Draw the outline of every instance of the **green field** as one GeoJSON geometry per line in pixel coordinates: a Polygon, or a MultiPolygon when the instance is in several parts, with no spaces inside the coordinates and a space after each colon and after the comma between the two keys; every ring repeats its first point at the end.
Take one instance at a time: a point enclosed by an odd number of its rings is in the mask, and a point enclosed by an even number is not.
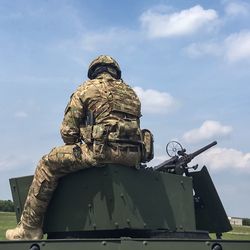
{"type": "MultiPolygon", "coordinates": [[[[223,235],[222,239],[231,240],[250,240],[250,227],[248,226],[233,226],[233,231],[228,232],[223,234],[223,235]]],[[[215,235],[211,234],[211,238],[215,239],[215,235]]]]}
{"type": "MultiPolygon", "coordinates": [[[[4,240],[5,238],[5,233],[6,229],[15,227],[16,223],[16,218],[14,213],[12,212],[0,212],[0,240],[4,240]]],[[[232,240],[250,240],[250,227],[244,226],[234,226],[233,229],[233,231],[223,234],[223,239],[232,240]]],[[[213,238],[216,236],[212,235],[210,236],[213,238]]]]}
{"type": "Polygon", "coordinates": [[[4,240],[5,238],[5,233],[6,229],[15,227],[16,223],[16,218],[14,213],[12,212],[0,212],[0,240],[4,240]]]}

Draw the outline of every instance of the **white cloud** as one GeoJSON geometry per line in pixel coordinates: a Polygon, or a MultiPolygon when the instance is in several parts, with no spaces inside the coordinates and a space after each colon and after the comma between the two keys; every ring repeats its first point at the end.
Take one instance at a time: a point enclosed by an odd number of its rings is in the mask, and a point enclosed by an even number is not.
{"type": "Polygon", "coordinates": [[[200,155],[196,158],[196,161],[201,165],[205,165],[214,170],[229,169],[227,168],[236,169],[240,169],[244,171],[246,171],[250,173],[250,152],[248,153],[244,153],[240,151],[230,148],[213,148],[200,155]]]}
{"type": "Polygon", "coordinates": [[[200,56],[208,55],[212,55],[217,56],[221,55],[222,51],[221,52],[221,47],[218,43],[214,42],[207,42],[205,43],[193,43],[188,46],[184,49],[189,56],[193,58],[202,57],[200,56]]]}
{"type": "Polygon", "coordinates": [[[209,55],[212,56],[218,56],[216,57],[223,56],[226,61],[230,63],[234,63],[246,60],[250,60],[250,30],[245,30],[238,33],[234,33],[230,35],[220,42],[212,42],[196,43],[192,43],[183,50],[192,58],[196,58],[209,55]]]}
{"type": "Polygon", "coordinates": [[[248,3],[244,2],[230,2],[226,5],[225,10],[225,11],[228,16],[247,16],[249,13],[250,9],[250,5],[248,3]]]}
{"type": "Polygon", "coordinates": [[[213,21],[217,19],[217,14],[215,10],[211,9],[204,10],[201,5],[197,5],[191,8],[183,10],[179,12],[171,13],[165,13],[151,9],[143,13],[140,18],[142,25],[146,30],[149,37],[154,38],[177,36],[189,35],[196,32],[202,28],[207,25],[210,26],[213,21]]]}
{"type": "Polygon", "coordinates": [[[226,38],[225,43],[225,49],[226,47],[225,55],[229,62],[235,62],[246,59],[250,59],[250,31],[248,30],[246,31],[242,31],[238,33],[231,34],[230,36],[226,38]]]}
{"type": "Polygon", "coordinates": [[[220,123],[221,122],[210,120],[208,120],[202,123],[201,127],[189,131],[184,134],[183,137],[184,140],[189,143],[194,143],[199,142],[205,140],[214,138],[228,135],[231,133],[232,129],[232,127],[230,126],[225,126],[220,123]]]}
{"type": "Polygon", "coordinates": [[[156,90],[150,89],[145,90],[140,87],[133,87],[134,91],[136,92],[140,99],[142,104],[142,113],[154,113],[152,114],[159,113],[168,113],[174,109],[178,106],[178,102],[168,93],[166,92],[160,92],[156,90]]]}

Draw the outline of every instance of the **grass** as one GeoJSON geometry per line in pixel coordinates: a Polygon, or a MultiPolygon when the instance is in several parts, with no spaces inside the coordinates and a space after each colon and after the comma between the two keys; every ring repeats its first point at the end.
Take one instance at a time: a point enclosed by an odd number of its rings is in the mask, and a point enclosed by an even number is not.
{"type": "Polygon", "coordinates": [[[233,230],[229,232],[225,233],[224,233],[222,238],[228,240],[250,240],[250,227],[248,226],[233,226],[233,230]]]}
{"type": "MultiPolygon", "coordinates": [[[[0,240],[5,240],[5,231],[10,228],[14,228],[16,225],[16,220],[15,213],[11,212],[0,212],[0,240]]],[[[226,233],[224,233],[222,239],[229,240],[250,240],[250,226],[233,226],[233,231],[226,233]]],[[[210,235],[212,239],[215,239],[215,235],[213,234],[210,235]]]]}
{"type": "Polygon", "coordinates": [[[13,228],[15,227],[17,223],[16,221],[16,217],[14,212],[0,212],[0,240],[5,240],[5,231],[8,229],[13,228]]]}

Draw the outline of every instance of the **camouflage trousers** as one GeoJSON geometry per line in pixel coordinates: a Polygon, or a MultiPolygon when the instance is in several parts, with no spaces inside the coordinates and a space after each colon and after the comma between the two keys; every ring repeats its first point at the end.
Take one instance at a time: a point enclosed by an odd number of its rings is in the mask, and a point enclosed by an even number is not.
{"type": "Polygon", "coordinates": [[[33,228],[42,227],[44,215],[54,192],[57,186],[59,178],[63,177],[63,176],[76,171],[94,166],[103,166],[104,163],[114,163],[129,166],[137,166],[140,162],[140,149],[135,147],[114,146],[102,148],[101,153],[93,147],[95,146],[88,146],[85,144],[77,144],[73,145],[66,145],[54,148],[50,153],[42,157],[37,166],[32,183],[30,187],[21,218],[21,222],[25,228],[33,228]]]}

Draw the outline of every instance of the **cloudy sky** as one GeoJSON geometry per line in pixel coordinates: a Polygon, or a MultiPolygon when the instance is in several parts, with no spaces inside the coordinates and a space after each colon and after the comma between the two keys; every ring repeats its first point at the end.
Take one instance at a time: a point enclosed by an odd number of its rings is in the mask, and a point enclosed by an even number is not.
{"type": "Polygon", "coordinates": [[[54,147],[62,144],[59,131],[64,109],[72,92],[85,80],[88,66],[91,60],[101,54],[108,54],[117,59],[121,66],[123,79],[133,87],[141,99],[143,112],[142,127],[150,129],[155,135],[155,158],[149,165],[155,165],[168,158],[165,151],[166,143],[174,139],[180,141],[189,153],[215,140],[219,144],[192,162],[206,164],[209,169],[228,214],[232,216],[250,217],[250,135],[249,131],[250,119],[250,1],[224,0],[195,1],[177,0],[98,1],[94,0],[31,1],[0,0],[0,110],[1,118],[0,129],[1,133],[0,156],[0,199],[11,199],[11,194],[9,189],[8,178],[33,174],[35,167],[41,156],[48,152],[54,147]]]}

